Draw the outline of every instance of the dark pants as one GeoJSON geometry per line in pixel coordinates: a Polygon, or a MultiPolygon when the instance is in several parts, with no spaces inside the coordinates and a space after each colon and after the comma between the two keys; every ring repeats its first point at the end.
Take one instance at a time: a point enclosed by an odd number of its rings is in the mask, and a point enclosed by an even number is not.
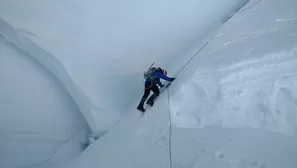
{"type": "Polygon", "coordinates": [[[150,96],[150,99],[149,97],[148,102],[154,101],[154,100],[158,95],[159,97],[160,92],[158,86],[157,85],[153,85],[151,89],[150,89],[145,89],[143,97],[144,98],[146,99],[150,94],[150,91],[152,90],[154,94],[150,96]]]}
{"type": "Polygon", "coordinates": [[[150,87],[145,86],[144,94],[143,95],[141,100],[139,104],[139,106],[143,107],[145,101],[148,97],[150,95],[150,91],[153,91],[154,94],[150,96],[147,102],[151,102],[154,101],[155,98],[159,96],[160,92],[158,87],[157,85],[153,85],[150,87]]]}

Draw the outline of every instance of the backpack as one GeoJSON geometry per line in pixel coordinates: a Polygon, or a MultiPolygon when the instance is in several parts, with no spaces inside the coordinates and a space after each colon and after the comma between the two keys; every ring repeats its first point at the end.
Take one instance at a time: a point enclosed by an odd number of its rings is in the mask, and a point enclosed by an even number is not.
{"type": "Polygon", "coordinates": [[[149,68],[145,73],[144,71],[144,78],[146,79],[150,78],[153,79],[152,73],[153,74],[156,70],[157,72],[157,68],[153,67],[149,68]]]}

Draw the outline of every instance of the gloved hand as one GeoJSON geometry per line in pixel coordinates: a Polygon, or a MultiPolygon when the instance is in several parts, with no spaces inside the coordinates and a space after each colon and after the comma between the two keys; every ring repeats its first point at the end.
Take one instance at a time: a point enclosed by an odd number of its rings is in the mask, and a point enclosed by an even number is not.
{"type": "Polygon", "coordinates": [[[171,78],[171,81],[173,81],[177,78],[171,78]]]}

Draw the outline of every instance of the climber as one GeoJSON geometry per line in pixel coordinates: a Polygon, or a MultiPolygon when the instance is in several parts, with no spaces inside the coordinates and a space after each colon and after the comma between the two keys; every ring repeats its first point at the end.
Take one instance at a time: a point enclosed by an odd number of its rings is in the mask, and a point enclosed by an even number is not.
{"type": "Polygon", "coordinates": [[[144,105],[144,103],[149,95],[150,95],[150,91],[152,90],[154,94],[150,96],[147,102],[145,103],[151,106],[153,106],[155,98],[159,96],[160,92],[158,86],[161,88],[165,85],[161,83],[160,78],[165,80],[168,81],[174,81],[175,79],[176,78],[168,77],[167,76],[167,71],[160,68],[152,67],[148,69],[148,71],[144,73],[145,83],[145,88],[144,93],[138,106],[137,109],[143,112],[145,112],[144,105]]]}

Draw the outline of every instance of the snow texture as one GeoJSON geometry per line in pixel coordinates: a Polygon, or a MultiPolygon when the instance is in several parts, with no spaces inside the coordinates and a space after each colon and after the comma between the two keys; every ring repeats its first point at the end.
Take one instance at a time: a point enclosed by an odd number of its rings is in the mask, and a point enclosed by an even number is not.
{"type": "Polygon", "coordinates": [[[81,1],[45,1],[29,0],[25,2],[14,0],[0,1],[0,41],[1,47],[0,66],[1,70],[0,99],[0,167],[72,168],[89,167],[165,168],[199,167],[222,168],[297,168],[297,92],[296,88],[297,62],[297,2],[293,0],[245,0],[224,2],[212,0],[207,2],[190,0],[186,1],[110,1],[106,2],[93,0],[81,1]],[[157,65],[167,69],[170,77],[178,72],[178,77],[170,87],[162,93],[153,108],[149,108],[145,115],[140,118],[140,112],[135,109],[143,93],[142,73],[150,64],[157,60],[157,65]]]}

